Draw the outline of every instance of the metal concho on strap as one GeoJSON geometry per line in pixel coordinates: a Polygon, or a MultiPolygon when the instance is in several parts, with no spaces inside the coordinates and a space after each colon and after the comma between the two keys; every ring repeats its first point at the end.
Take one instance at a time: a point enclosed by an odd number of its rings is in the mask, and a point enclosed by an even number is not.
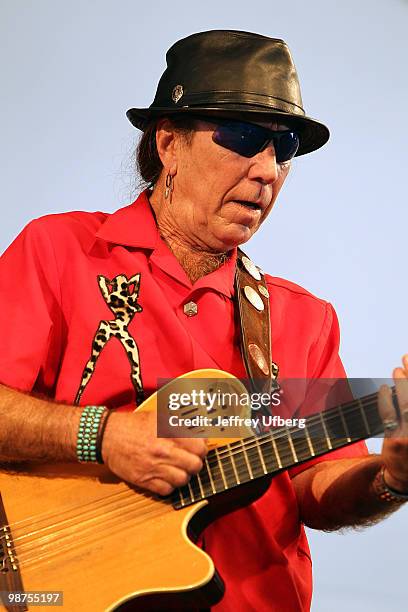
{"type": "Polygon", "coordinates": [[[236,294],[236,308],[240,323],[241,335],[241,351],[247,373],[251,383],[252,391],[270,393],[277,385],[276,380],[278,373],[278,366],[272,362],[269,296],[268,289],[263,275],[258,267],[238,248],[235,282],[236,294]]]}

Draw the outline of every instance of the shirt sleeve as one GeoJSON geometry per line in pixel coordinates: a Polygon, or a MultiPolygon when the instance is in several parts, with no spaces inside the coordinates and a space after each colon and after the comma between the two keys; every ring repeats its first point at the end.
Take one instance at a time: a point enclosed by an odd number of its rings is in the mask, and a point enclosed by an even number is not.
{"type": "Polygon", "coordinates": [[[0,258],[0,324],[2,332],[1,337],[0,366],[0,382],[15,389],[26,391],[50,392],[55,384],[60,356],[62,318],[61,314],[59,282],[54,251],[47,228],[46,220],[40,219],[30,223],[8,248],[0,258]]]}
{"type": "MultiPolygon", "coordinates": [[[[314,345],[311,349],[309,363],[309,377],[313,379],[342,379],[347,377],[339,355],[340,333],[338,321],[335,311],[332,305],[327,303],[322,327],[314,345]]],[[[326,454],[289,469],[288,471],[291,479],[297,474],[320,462],[324,461],[365,456],[369,453],[365,441],[361,441],[330,452],[326,454]]],[[[296,416],[303,417],[309,416],[306,412],[301,412],[296,416]]]]}

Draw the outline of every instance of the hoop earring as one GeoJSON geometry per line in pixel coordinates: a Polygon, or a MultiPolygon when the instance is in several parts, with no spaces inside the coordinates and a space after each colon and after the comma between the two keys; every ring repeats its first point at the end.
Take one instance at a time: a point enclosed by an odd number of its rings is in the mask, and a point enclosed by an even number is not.
{"type": "Polygon", "coordinates": [[[173,188],[174,190],[174,177],[168,172],[167,174],[165,183],[166,187],[164,195],[165,199],[168,199],[170,195],[170,201],[171,203],[173,188]]]}

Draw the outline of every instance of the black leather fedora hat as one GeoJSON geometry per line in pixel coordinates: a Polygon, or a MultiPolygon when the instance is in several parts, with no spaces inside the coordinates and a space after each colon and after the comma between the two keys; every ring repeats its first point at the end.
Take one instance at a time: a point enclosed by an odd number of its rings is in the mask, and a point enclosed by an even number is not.
{"type": "Polygon", "coordinates": [[[191,35],[174,43],[166,55],[167,67],[160,79],[154,100],[149,108],[132,108],[127,111],[127,116],[134,126],[143,130],[150,120],[159,116],[183,113],[239,118],[246,121],[275,118],[300,132],[300,144],[297,155],[308,153],[323,146],[330,136],[327,126],[305,115],[297,73],[288,47],[284,41],[249,32],[229,30],[212,30],[191,35]]]}

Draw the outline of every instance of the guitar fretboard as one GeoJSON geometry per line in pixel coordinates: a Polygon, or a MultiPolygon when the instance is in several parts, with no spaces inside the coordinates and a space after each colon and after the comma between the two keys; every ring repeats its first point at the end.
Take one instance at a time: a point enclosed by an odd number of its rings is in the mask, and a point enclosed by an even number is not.
{"type": "Polygon", "coordinates": [[[178,509],[254,480],[269,475],[273,475],[281,471],[350,444],[382,433],[384,429],[383,423],[377,409],[377,393],[338,406],[312,415],[306,418],[304,428],[292,427],[280,428],[258,436],[253,436],[210,450],[204,462],[203,470],[191,478],[188,484],[175,490],[172,497],[173,506],[178,509]]]}

